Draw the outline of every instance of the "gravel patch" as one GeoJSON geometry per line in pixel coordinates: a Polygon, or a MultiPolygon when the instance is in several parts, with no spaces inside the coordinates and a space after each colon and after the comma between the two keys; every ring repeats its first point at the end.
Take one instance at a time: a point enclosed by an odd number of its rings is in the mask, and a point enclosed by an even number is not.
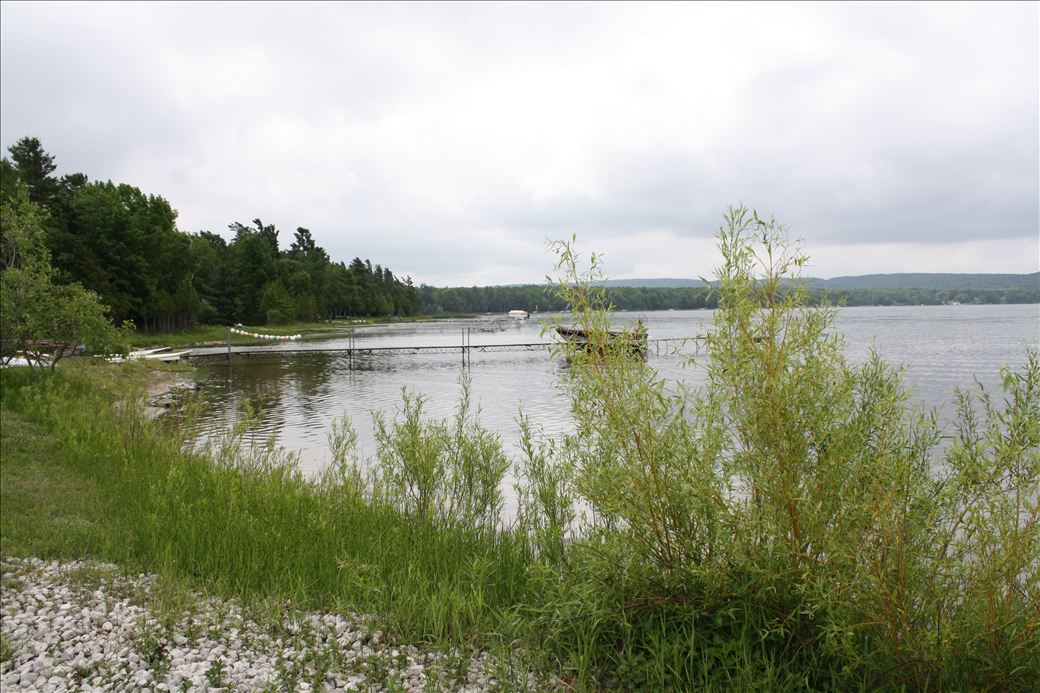
{"type": "Polygon", "coordinates": [[[504,661],[487,653],[436,652],[392,643],[368,618],[329,613],[301,613],[286,603],[278,613],[255,619],[235,601],[191,595],[176,607],[162,606],[153,575],[125,575],[117,566],[90,562],[47,562],[36,559],[3,558],[2,563],[0,638],[0,687],[4,691],[41,691],[48,693],[71,690],[164,691],[420,691],[561,690],[559,681],[543,681],[518,666],[519,652],[504,661]]]}

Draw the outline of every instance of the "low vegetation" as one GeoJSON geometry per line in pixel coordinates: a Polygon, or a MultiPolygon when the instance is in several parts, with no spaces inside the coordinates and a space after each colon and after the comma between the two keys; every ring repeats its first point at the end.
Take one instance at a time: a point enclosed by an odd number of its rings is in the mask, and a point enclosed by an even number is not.
{"type": "Polygon", "coordinates": [[[290,599],[297,604],[374,614],[400,639],[523,654],[580,690],[1029,689],[1040,674],[1040,354],[1029,352],[1021,369],[1005,371],[1000,395],[974,387],[960,393],[953,441],[939,446],[936,416],[915,410],[899,373],[875,357],[860,365],[847,361],[829,309],[810,308],[796,278],[805,258],[777,223],[738,208],[729,212],[719,236],[718,309],[703,360],[707,383],[696,391],[679,390],[606,334],[610,314],[596,259],[583,271],[571,243],[556,244],[561,278],[556,289],[590,336],[589,348],[562,347],[576,427],[562,440],[547,439],[522,415],[520,456],[511,466],[496,435],[481,427],[464,379],[457,415],[443,422],[427,417],[421,393],[405,392],[396,418],[378,421],[376,458],[357,460],[351,423],[342,419],[329,434],[335,462],[319,480],[302,477],[292,456],[256,435],[247,402],[235,428],[219,439],[197,439],[190,424],[179,428],[143,417],[140,395],[97,387],[109,372],[72,364],[46,379],[3,371],[3,553],[51,556],[95,555],[237,597],[290,599]],[[505,516],[501,493],[509,473],[516,479],[517,515],[505,516]],[[40,498],[62,483],[75,499],[60,511],[40,498]],[[83,519],[68,542],[55,539],[67,524],[61,512],[83,519]]]}

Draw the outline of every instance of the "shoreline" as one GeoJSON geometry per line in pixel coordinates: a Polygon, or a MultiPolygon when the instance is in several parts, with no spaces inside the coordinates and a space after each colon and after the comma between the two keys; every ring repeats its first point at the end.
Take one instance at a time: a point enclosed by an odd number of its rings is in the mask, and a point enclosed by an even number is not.
{"type": "Polygon", "coordinates": [[[197,392],[199,388],[193,377],[189,380],[186,376],[191,374],[185,371],[170,371],[154,370],[152,378],[145,388],[144,411],[148,418],[154,419],[176,406],[185,392],[197,392]]]}

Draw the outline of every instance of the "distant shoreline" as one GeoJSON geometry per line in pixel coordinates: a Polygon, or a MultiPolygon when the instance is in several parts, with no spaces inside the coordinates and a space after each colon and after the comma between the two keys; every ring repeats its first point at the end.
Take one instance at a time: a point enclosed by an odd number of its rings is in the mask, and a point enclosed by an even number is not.
{"type": "MultiPolygon", "coordinates": [[[[967,287],[953,288],[886,287],[870,288],[808,287],[808,304],[828,303],[849,306],[880,305],[1031,304],[1040,303],[1040,275],[1020,275],[1033,278],[1032,283],[998,288],[967,287]]],[[[532,312],[560,311],[566,308],[565,303],[548,287],[541,285],[520,286],[436,288],[427,286],[419,287],[421,313],[425,316],[444,314],[473,313],[504,313],[516,309],[532,312]]],[[[651,310],[716,308],[718,301],[716,288],[707,286],[664,287],[617,286],[609,284],[601,287],[606,293],[608,300],[617,310],[651,310]]]]}

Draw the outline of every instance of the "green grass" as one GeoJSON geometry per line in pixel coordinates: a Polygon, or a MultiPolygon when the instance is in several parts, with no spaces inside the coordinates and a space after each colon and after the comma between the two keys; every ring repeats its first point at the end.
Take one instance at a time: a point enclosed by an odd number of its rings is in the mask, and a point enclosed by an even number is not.
{"type": "MultiPolygon", "coordinates": [[[[330,332],[342,332],[353,327],[400,322],[413,322],[471,317],[471,315],[443,315],[441,316],[383,317],[336,320],[323,322],[304,322],[273,326],[259,325],[247,325],[240,329],[263,334],[278,335],[302,334],[305,339],[317,337],[330,332]]],[[[165,332],[137,330],[129,335],[129,347],[134,348],[145,348],[159,345],[177,348],[211,346],[226,344],[228,334],[226,325],[200,325],[190,329],[165,332]]],[[[232,344],[238,346],[258,344],[258,340],[242,335],[232,334],[232,344]]]]}
{"type": "Polygon", "coordinates": [[[3,552],[20,555],[91,557],[117,561],[180,579],[189,579],[215,593],[252,600],[280,597],[311,608],[338,608],[380,615],[396,633],[410,639],[461,644],[498,628],[505,613],[526,597],[526,545],[506,535],[447,530],[409,517],[386,504],[368,504],[345,489],[317,486],[281,462],[266,470],[214,465],[209,459],[183,453],[178,440],[141,415],[140,401],[133,393],[140,368],[123,370],[106,366],[69,369],[47,379],[3,371],[3,552]],[[99,384],[129,372],[123,406],[113,390],[99,384]]]}
{"type": "Polygon", "coordinates": [[[738,619],[725,628],[709,627],[707,617],[687,618],[664,603],[657,609],[628,611],[626,599],[639,593],[627,590],[622,573],[584,574],[580,551],[572,554],[576,569],[564,578],[535,559],[521,533],[447,527],[431,518],[420,519],[386,503],[362,498],[346,487],[321,486],[303,479],[281,460],[262,469],[221,464],[181,452],[179,439],[141,415],[139,394],[150,368],[132,363],[129,368],[111,366],[69,367],[47,379],[9,370],[1,373],[3,422],[2,507],[3,554],[64,558],[95,558],[160,575],[159,607],[175,619],[191,589],[242,600],[259,615],[289,600],[296,606],[376,615],[380,626],[403,641],[492,651],[503,670],[535,665],[561,676],[578,690],[659,688],[694,682],[706,690],[742,687],[796,690],[799,670],[774,651],[763,653],[753,618],[738,619]],[[527,651],[519,662],[516,646],[527,651]]]}
{"type": "MultiPolygon", "coordinates": [[[[177,348],[221,345],[227,343],[228,327],[223,325],[205,325],[186,330],[180,330],[168,332],[136,331],[129,335],[129,347],[134,348],[144,348],[159,345],[177,348]]],[[[280,335],[305,334],[323,332],[347,326],[342,323],[297,323],[289,325],[271,326],[246,326],[240,329],[263,334],[280,335]]],[[[258,343],[258,340],[242,335],[232,334],[232,345],[250,345],[258,343]]]]}
{"type": "Polygon", "coordinates": [[[31,421],[31,413],[5,409],[0,424],[0,447],[3,461],[0,470],[0,554],[14,556],[69,559],[87,557],[103,559],[111,557],[113,546],[118,546],[126,535],[111,519],[107,497],[94,479],[66,465],[58,441],[44,429],[31,421]]]}

